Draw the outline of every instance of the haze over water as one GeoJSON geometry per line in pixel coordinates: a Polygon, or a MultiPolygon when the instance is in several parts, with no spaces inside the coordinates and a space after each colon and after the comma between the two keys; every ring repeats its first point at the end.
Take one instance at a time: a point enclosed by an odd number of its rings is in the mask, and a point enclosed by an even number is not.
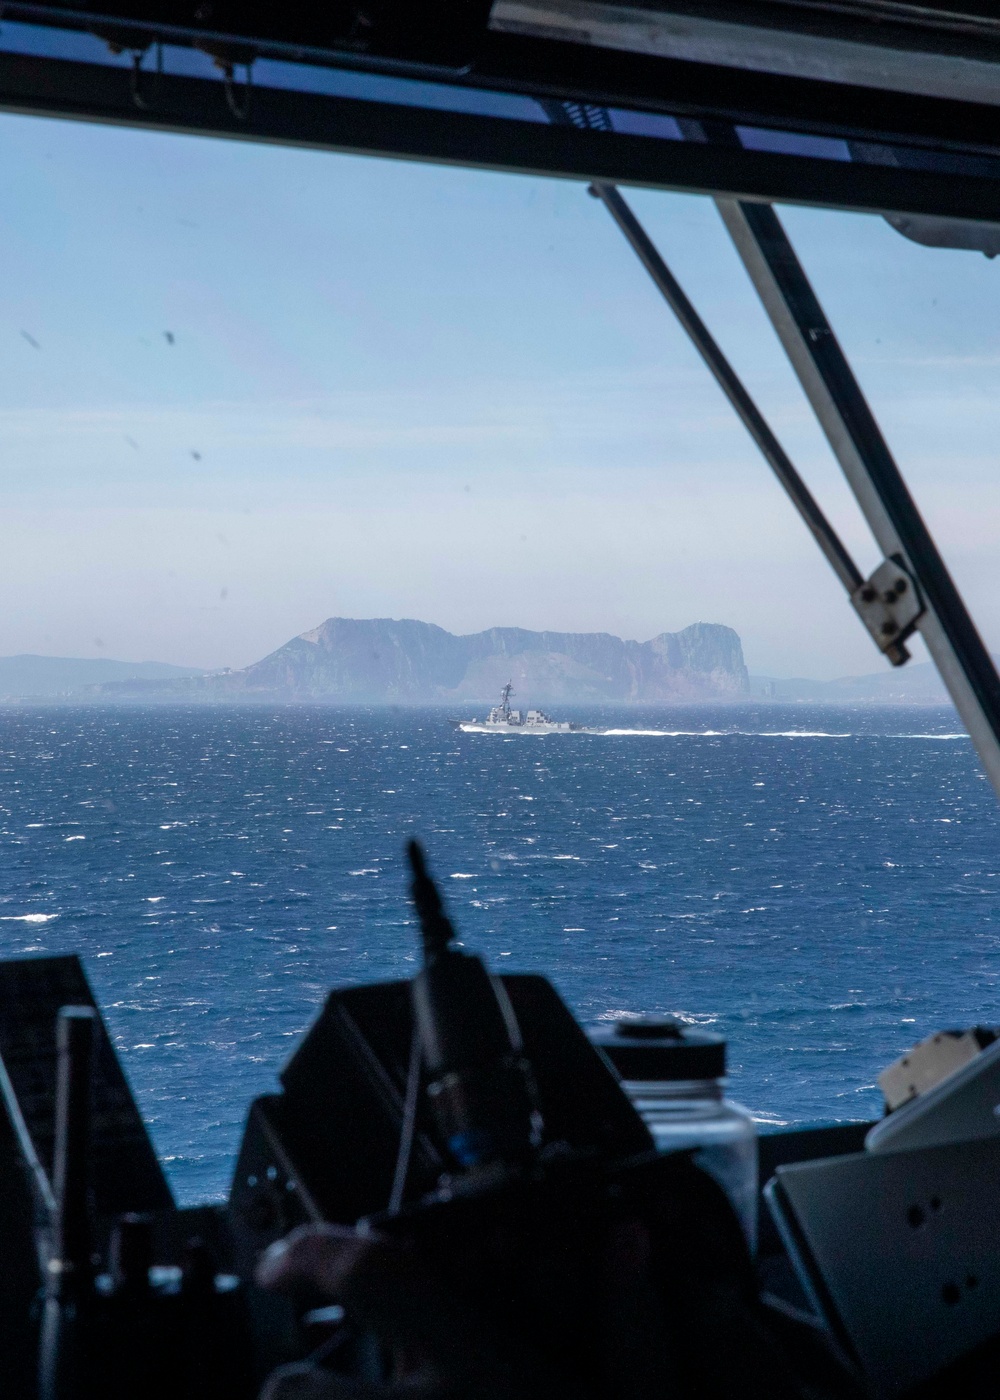
{"type": "Polygon", "coordinates": [[[565,716],[621,731],[605,735],[458,735],[443,710],[26,708],[0,710],[0,957],[79,952],[179,1198],[192,1202],[224,1194],[249,1099],[274,1087],[274,1077],[331,986],[411,974],[417,937],[406,899],[401,849],[411,833],[423,839],[462,938],[500,969],[544,971],[585,1021],[621,1012],[677,1012],[729,1037],[733,1093],[767,1123],[860,1119],[881,1111],[874,1075],[912,1042],[939,1028],[999,1021],[1000,930],[996,922],[1000,812],[954,715],[946,710],[703,705],[652,710],[579,710],[565,716]]]}

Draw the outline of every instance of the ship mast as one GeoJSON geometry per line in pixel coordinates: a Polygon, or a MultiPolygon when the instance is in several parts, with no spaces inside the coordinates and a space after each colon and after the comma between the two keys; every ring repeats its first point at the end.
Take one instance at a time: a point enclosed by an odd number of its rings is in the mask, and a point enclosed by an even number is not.
{"type": "Polygon", "coordinates": [[[510,712],[509,697],[514,694],[511,680],[503,687],[501,699],[501,711],[506,722],[509,722],[510,716],[510,712]]]}

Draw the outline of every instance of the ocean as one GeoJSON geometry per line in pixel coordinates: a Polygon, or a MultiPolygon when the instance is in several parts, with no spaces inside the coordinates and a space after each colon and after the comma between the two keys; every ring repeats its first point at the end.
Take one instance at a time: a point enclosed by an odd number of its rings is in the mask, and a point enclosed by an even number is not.
{"type": "Polygon", "coordinates": [[[444,711],[427,709],[24,707],[0,709],[0,957],[79,952],[178,1199],[188,1204],[224,1196],[250,1098],[267,1090],[331,987],[412,974],[417,936],[407,900],[402,846],[411,834],[422,839],[463,942],[501,970],[544,971],[584,1022],[624,1013],[672,1012],[725,1034],[730,1046],[730,1091],[765,1125],[861,1119],[880,1113],[875,1074],[916,1040],[938,1029],[998,1021],[1000,810],[952,711],[890,707],[875,711],[774,704],[577,710],[566,716],[617,731],[606,735],[482,735],[454,732],[444,711]]]}

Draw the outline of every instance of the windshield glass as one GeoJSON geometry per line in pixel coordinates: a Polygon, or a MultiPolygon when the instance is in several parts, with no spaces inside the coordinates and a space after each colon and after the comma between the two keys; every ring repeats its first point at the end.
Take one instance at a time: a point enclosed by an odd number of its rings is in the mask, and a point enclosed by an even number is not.
{"type": "MultiPolygon", "coordinates": [[[[909,668],[890,672],[763,462],[604,209],[576,184],[4,116],[0,123],[6,287],[0,324],[0,451],[5,544],[0,572],[0,956],[79,953],[181,1200],[222,1195],[249,1097],[265,1091],[330,987],[411,973],[416,941],[405,892],[403,841],[420,835],[463,938],[500,969],[544,971],[583,1019],[668,1011],[728,1036],[732,1091],[764,1125],[867,1118],[881,1111],[874,1075],[923,1034],[988,1017],[996,803],[920,644],[909,668]]],[[[994,323],[1000,304],[997,268],[981,255],[914,245],[876,217],[788,208],[780,213],[986,640],[997,632],[994,323]]],[[[625,192],[866,573],[880,561],[709,199],[648,191],[625,192]]]]}

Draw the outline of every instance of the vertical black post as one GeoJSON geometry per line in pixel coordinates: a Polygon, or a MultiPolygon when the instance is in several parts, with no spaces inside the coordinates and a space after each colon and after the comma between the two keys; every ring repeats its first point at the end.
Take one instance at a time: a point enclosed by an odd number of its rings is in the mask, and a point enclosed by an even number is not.
{"type": "Polygon", "coordinates": [[[904,481],[869,406],[775,211],[768,205],[718,199],[716,203],[732,239],[875,538],[887,559],[896,557],[918,585],[925,611],[916,624],[978,751],[994,789],[1000,797],[1000,677],[904,481]]]}
{"type": "Polygon", "coordinates": [[[97,1013],[91,1006],[66,1006],[59,1010],[56,1026],[57,1053],[58,1057],[53,1185],[56,1207],[40,1345],[39,1400],[72,1400],[86,1393],[85,1361],[83,1355],[86,1303],[92,1283],[88,1162],[92,1107],[92,1063],[97,1013]]]}

